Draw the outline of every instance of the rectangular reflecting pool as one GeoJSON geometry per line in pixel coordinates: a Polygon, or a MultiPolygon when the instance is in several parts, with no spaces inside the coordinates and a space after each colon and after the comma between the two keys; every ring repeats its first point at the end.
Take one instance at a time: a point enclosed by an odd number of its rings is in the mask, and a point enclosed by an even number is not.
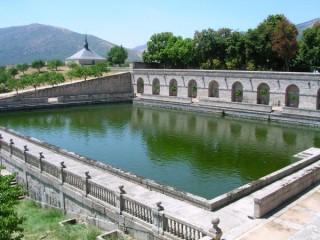
{"type": "Polygon", "coordinates": [[[33,111],[29,112],[1,113],[0,118],[0,125],[60,147],[149,179],[210,199],[250,182],[288,165],[297,160],[292,155],[311,147],[320,147],[320,129],[283,125],[273,123],[218,117],[212,115],[134,106],[130,104],[112,104],[104,105],[33,111]]]}

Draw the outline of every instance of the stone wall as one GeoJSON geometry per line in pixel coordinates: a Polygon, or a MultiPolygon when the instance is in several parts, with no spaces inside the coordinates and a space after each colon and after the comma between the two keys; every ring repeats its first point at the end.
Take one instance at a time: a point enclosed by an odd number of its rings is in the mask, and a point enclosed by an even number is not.
{"type": "Polygon", "coordinates": [[[112,75],[100,78],[91,79],[86,81],[80,81],[73,83],[68,83],[53,87],[47,87],[43,89],[39,89],[34,91],[30,91],[24,92],[12,97],[0,99],[0,112],[22,110],[40,108],[55,108],[67,106],[71,106],[91,104],[126,102],[131,102],[134,96],[132,86],[130,73],[120,73],[118,74],[112,75]]]}
{"type": "Polygon", "coordinates": [[[296,172],[292,175],[281,180],[281,182],[272,185],[265,189],[259,191],[254,197],[254,212],[253,216],[256,218],[262,217],[271,211],[275,209],[280,206],[293,197],[304,191],[308,188],[312,186],[320,181],[320,162],[316,162],[302,170],[296,172]]]}
{"type": "Polygon", "coordinates": [[[148,69],[132,69],[132,79],[135,93],[141,92],[138,82],[143,82],[143,93],[148,94],[153,94],[154,82],[159,80],[160,86],[159,95],[165,96],[169,96],[170,92],[169,88],[171,81],[175,81],[177,85],[177,96],[186,98],[191,97],[191,86],[193,81],[197,88],[196,97],[200,100],[209,98],[211,89],[210,84],[214,82],[219,86],[217,88],[218,94],[217,98],[221,101],[230,102],[235,100],[235,89],[236,84],[241,84],[242,88],[242,96],[241,102],[256,104],[261,97],[258,88],[262,83],[269,87],[268,105],[277,106],[289,106],[294,103],[296,108],[297,106],[303,109],[320,110],[320,74],[308,73],[271,72],[228,71],[189,70],[148,69]],[[289,100],[290,86],[296,85],[298,91],[294,91],[297,95],[297,100],[289,100]]]}
{"type": "Polygon", "coordinates": [[[147,107],[154,107],[168,109],[197,112],[219,116],[232,117],[239,118],[268,121],[279,123],[294,125],[313,127],[320,127],[320,118],[314,115],[320,111],[316,110],[307,110],[292,108],[284,108],[284,113],[277,111],[270,112],[271,106],[244,103],[230,102],[206,101],[191,103],[186,103],[192,100],[189,98],[182,98],[178,97],[173,101],[168,101],[173,97],[167,97],[151,95],[151,99],[148,94],[144,94],[133,99],[133,104],[135,105],[147,107]],[[305,115],[299,115],[294,113],[299,110],[299,114],[307,114],[305,115]],[[309,116],[311,111],[313,115],[309,116]],[[292,112],[290,115],[288,111],[292,112]]]}
{"type": "Polygon", "coordinates": [[[21,93],[19,95],[20,98],[35,98],[46,97],[51,98],[63,96],[89,95],[107,94],[124,93],[132,93],[133,91],[131,81],[131,73],[120,73],[116,74],[99,78],[90,79],[86,81],[82,81],[71,83],[61,85],[38,90],[21,93]]]}

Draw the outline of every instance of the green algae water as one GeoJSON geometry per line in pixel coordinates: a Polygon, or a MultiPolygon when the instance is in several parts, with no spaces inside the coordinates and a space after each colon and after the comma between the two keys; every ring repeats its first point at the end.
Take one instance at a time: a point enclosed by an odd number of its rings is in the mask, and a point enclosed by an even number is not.
{"type": "Polygon", "coordinates": [[[0,114],[0,125],[66,149],[149,179],[210,199],[273,172],[294,162],[293,155],[310,147],[320,147],[320,129],[307,128],[269,123],[265,121],[252,121],[226,118],[203,114],[141,107],[128,104],[115,104],[105,105],[10,113],[0,114]]]}

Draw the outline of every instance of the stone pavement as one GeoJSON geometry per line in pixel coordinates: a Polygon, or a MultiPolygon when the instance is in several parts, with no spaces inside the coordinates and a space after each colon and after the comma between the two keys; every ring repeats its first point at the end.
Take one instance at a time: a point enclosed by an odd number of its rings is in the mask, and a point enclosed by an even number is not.
{"type": "Polygon", "coordinates": [[[140,185],[136,184],[105,171],[59,154],[51,150],[35,144],[4,131],[0,130],[4,141],[9,142],[12,138],[15,146],[23,149],[23,145],[27,145],[31,154],[39,156],[39,152],[43,152],[45,160],[59,167],[63,160],[68,170],[81,176],[85,176],[87,170],[92,177],[92,181],[103,185],[112,190],[118,191],[118,185],[123,185],[127,195],[136,201],[143,203],[151,207],[155,207],[157,201],[161,201],[165,212],[176,218],[180,219],[206,230],[212,229],[211,220],[216,217],[220,217],[220,222],[219,226],[223,232],[222,239],[228,240],[235,239],[247,240],[254,239],[289,239],[293,240],[300,239],[299,236],[304,235],[316,236],[319,238],[308,238],[311,239],[320,239],[320,235],[319,231],[320,225],[320,186],[300,199],[301,201],[296,204],[292,204],[288,208],[275,214],[267,219],[254,219],[251,217],[253,213],[253,201],[254,195],[250,195],[239,200],[217,211],[213,212],[208,211],[185,202],[171,197],[158,192],[152,191],[140,185]]]}
{"type": "Polygon", "coordinates": [[[274,240],[320,240],[320,184],[312,189],[278,212],[275,213],[262,221],[263,222],[246,233],[241,235],[237,240],[259,240],[263,239],[274,240]]]}

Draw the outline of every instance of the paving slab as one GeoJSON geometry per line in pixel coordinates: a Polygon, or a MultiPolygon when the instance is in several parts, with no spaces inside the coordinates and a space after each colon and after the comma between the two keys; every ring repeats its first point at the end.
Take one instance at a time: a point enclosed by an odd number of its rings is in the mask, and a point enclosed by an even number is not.
{"type": "Polygon", "coordinates": [[[320,183],[315,188],[306,193],[290,204],[278,212],[267,218],[259,225],[255,227],[251,230],[241,235],[237,240],[256,240],[260,239],[277,240],[320,240],[320,183]]]}

